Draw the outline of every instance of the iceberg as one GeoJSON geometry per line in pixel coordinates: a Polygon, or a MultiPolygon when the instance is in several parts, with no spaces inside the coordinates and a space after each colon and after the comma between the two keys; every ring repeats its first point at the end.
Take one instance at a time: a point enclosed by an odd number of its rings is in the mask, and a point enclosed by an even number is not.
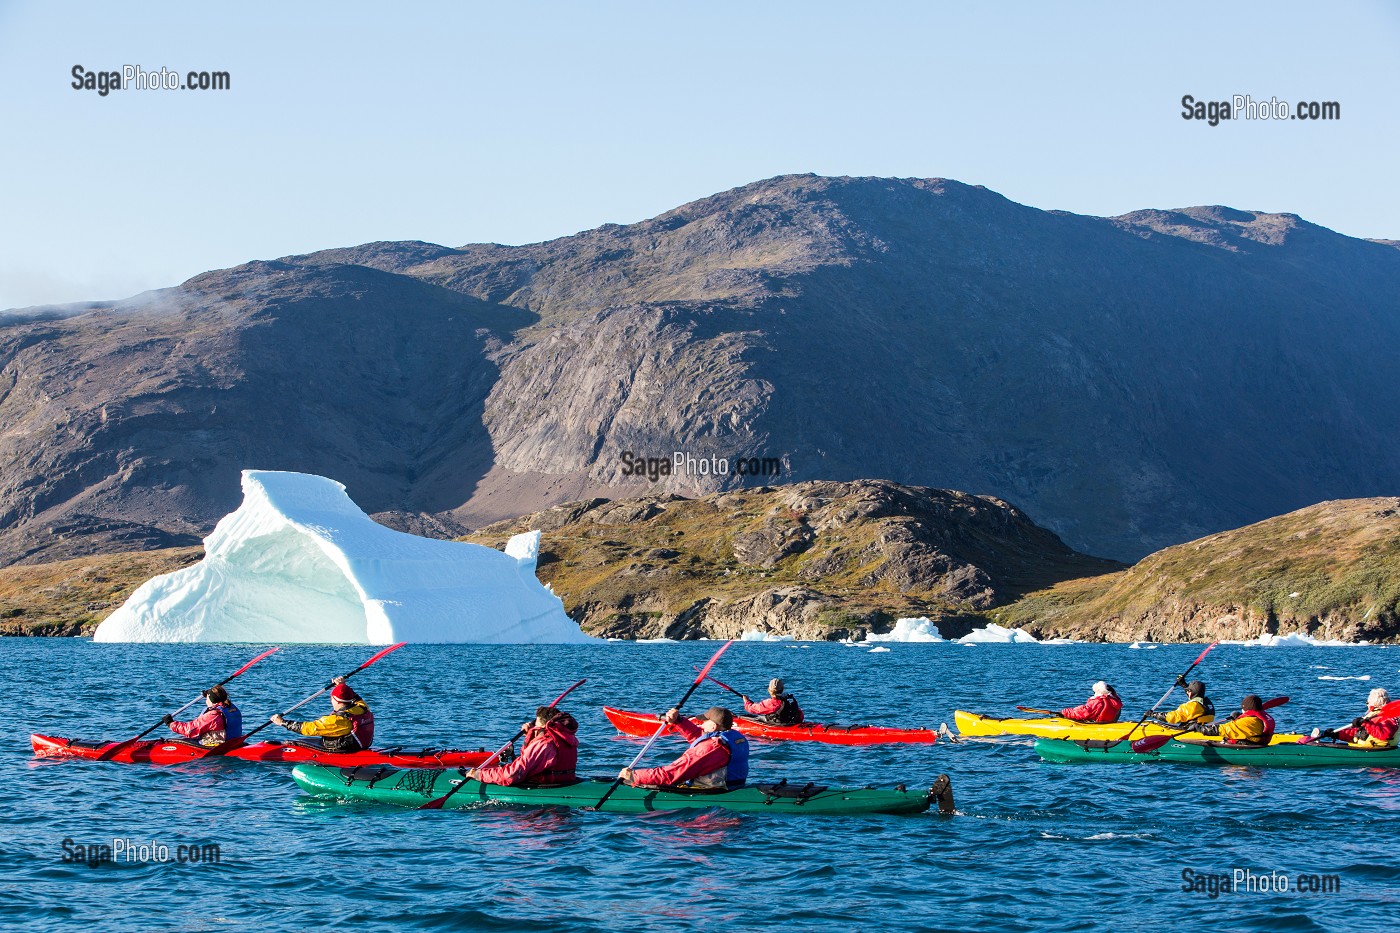
{"type": "Polygon", "coordinates": [[[1028,643],[1033,644],[1068,643],[1068,640],[1058,639],[1047,642],[1042,642],[1034,636],[1021,629],[1010,629],[994,623],[990,624],[984,628],[975,630],[955,641],[964,644],[1011,644],[1028,643]]]}
{"type": "Polygon", "coordinates": [[[429,643],[594,643],[565,612],[561,600],[535,577],[541,533],[533,531],[511,537],[504,552],[476,544],[423,538],[379,526],[351,501],[342,483],[302,473],[246,470],[242,475],[243,500],[238,509],[223,518],[205,541],[205,557],[195,565],[147,580],[95,630],[95,642],[243,642],[356,644],[429,643]]]}
{"type": "Polygon", "coordinates": [[[935,624],[925,616],[916,618],[899,618],[890,632],[883,634],[867,633],[863,643],[896,642],[939,643],[945,642],[935,624]]]}
{"type": "Polygon", "coordinates": [[[1339,640],[1321,640],[1306,634],[1297,632],[1281,635],[1270,634],[1266,632],[1254,639],[1242,640],[1221,640],[1220,644],[1227,645],[1257,647],[1352,647],[1369,646],[1367,641],[1351,642],[1339,640]]]}

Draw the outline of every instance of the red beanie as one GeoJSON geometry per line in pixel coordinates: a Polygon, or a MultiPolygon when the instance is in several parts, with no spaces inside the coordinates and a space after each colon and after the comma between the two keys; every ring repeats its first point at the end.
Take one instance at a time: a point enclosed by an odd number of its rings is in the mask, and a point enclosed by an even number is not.
{"type": "Polygon", "coordinates": [[[345,683],[340,683],[335,685],[331,692],[331,698],[337,700],[348,703],[352,702],[359,699],[358,694],[345,683]]]}

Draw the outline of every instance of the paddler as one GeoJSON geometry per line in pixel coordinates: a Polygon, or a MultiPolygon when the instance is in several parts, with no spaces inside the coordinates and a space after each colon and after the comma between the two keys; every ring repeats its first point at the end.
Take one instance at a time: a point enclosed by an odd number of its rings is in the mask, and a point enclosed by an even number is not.
{"type": "Polygon", "coordinates": [[[1116,723],[1123,706],[1122,701],[1113,687],[1104,681],[1097,681],[1092,688],[1093,693],[1090,699],[1080,706],[1062,709],[1060,716],[1081,723],[1116,723]]]}
{"type": "Polygon", "coordinates": [[[1215,707],[1206,695],[1206,685],[1198,680],[1180,684],[1186,688],[1187,700],[1175,709],[1164,713],[1149,713],[1148,718],[1159,722],[1176,725],[1197,724],[1205,724],[1214,722],[1216,714],[1215,707]]]}
{"type": "Polygon", "coordinates": [[[197,740],[201,746],[214,747],[242,737],[241,712],[232,702],[223,686],[217,685],[203,692],[206,708],[198,717],[188,721],[175,721],[169,713],[162,720],[173,732],[185,738],[197,740]]]}
{"type": "Polygon", "coordinates": [[[1229,744],[1263,746],[1269,745],[1275,730],[1275,721],[1264,709],[1260,697],[1251,694],[1243,698],[1240,711],[1221,723],[1193,724],[1188,731],[1197,732],[1203,735],[1219,737],[1229,744]]]}
{"type": "Polygon", "coordinates": [[[668,766],[639,769],[623,768],[618,776],[621,780],[634,786],[673,788],[683,790],[719,790],[742,787],[747,780],[749,744],[745,737],[733,729],[733,713],[725,708],[713,707],[705,711],[698,727],[682,716],[676,708],[669,709],[663,718],[691,743],[687,751],[668,766]]]}
{"type": "Polygon", "coordinates": [[[1381,709],[1391,701],[1385,688],[1375,688],[1369,692],[1366,713],[1354,719],[1349,727],[1337,730],[1329,729],[1313,729],[1312,738],[1333,738],[1361,748],[1395,748],[1397,744],[1397,734],[1400,730],[1400,721],[1395,717],[1381,716],[1381,709]]]}
{"type": "Polygon", "coordinates": [[[746,695],[742,696],[745,712],[771,724],[784,725],[795,725],[804,722],[804,713],[791,693],[786,692],[784,683],[781,679],[773,678],[768,685],[768,699],[755,703],[746,695]]]}
{"type": "Polygon", "coordinates": [[[571,714],[550,706],[537,707],[533,722],[524,724],[525,738],[520,755],[506,765],[469,770],[465,777],[487,784],[509,786],[527,784],[533,786],[555,786],[576,783],[578,740],[576,736],[579,724],[571,714]]]}
{"type": "Polygon", "coordinates": [[[373,742],[374,720],[366,702],[345,681],[345,677],[336,677],[330,696],[332,712],[318,720],[305,722],[285,719],[279,712],[271,717],[272,722],[302,736],[319,736],[324,750],[335,752],[354,752],[370,748],[373,742]]]}

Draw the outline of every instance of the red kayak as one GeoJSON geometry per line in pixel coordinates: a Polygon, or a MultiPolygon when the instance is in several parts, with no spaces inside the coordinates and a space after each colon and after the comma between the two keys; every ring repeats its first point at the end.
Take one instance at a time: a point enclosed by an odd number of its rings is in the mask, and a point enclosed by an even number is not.
{"type": "MultiPolygon", "coordinates": [[[[931,744],[937,741],[937,731],[930,729],[904,729],[859,725],[848,726],[831,724],[805,723],[794,725],[775,725],[736,715],[733,728],[747,736],[782,741],[809,741],[841,745],[863,745],[901,743],[916,743],[931,744]]],[[[603,712],[612,724],[623,734],[634,736],[652,736],[659,725],[658,717],[651,714],[624,710],[604,706],[603,712]]],[[[698,724],[700,720],[692,717],[691,722],[698,724]]],[[[668,728],[668,732],[675,732],[674,728],[668,728]]]]}
{"type": "Polygon", "coordinates": [[[406,750],[402,748],[372,749],[355,752],[332,752],[299,743],[276,741],[256,742],[214,755],[215,749],[179,739],[109,742],[94,742],[32,734],[31,741],[36,757],[72,757],[128,763],[141,762],[171,764],[211,757],[294,764],[313,763],[330,766],[389,765],[401,768],[436,769],[477,766],[491,756],[485,748],[473,751],[432,749],[406,750]]]}

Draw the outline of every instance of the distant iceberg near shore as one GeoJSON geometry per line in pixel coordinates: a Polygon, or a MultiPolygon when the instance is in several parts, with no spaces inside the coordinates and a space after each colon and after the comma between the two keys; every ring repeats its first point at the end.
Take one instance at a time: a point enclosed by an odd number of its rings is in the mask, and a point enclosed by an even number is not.
{"type": "Polygon", "coordinates": [[[1219,643],[1224,645],[1266,647],[1352,647],[1369,646],[1367,641],[1351,642],[1336,640],[1320,640],[1306,634],[1296,632],[1283,635],[1264,633],[1254,639],[1242,640],[1223,640],[1219,643]]]}
{"type": "Polygon", "coordinates": [[[564,612],[563,604],[535,575],[540,536],[538,530],[511,537],[504,553],[482,545],[417,537],[378,525],[351,501],[342,483],[310,474],[249,470],[242,473],[243,502],[205,538],[205,556],[198,564],[146,581],[95,630],[95,642],[243,642],[360,644],[425,643],[593,643],[564,612]]]}
{"type": "Polygon", "coordinates": [[[1010,629],[994,623],[973,631],[962,637],[949,641],[942,637],[935,623],[926,617],[897,619],[892,631],[882,634],[868,633],[861,644],[888,642],[917,643],[953,643],[965,645],[986,644],[1073,644],[1072,640],[1062,639],[1041,640],[1021,629],[1010,629]]]}

